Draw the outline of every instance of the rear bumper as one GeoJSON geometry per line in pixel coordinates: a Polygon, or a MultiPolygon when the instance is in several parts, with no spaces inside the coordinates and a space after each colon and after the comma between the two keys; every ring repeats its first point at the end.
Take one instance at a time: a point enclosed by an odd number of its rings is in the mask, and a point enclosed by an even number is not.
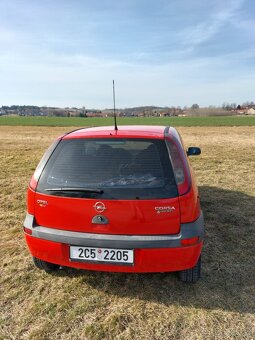
{"type": "Polygon", "coordinates": [[[96,234],[66,231],[38,226],[35,223],[34,216],[27,214],[24,224],[24,227],[30,231],[31,235],[25,234],[26,240],[30,251],[32,255],[46,261],[66,266],[84,269],[117,272],[152,272],[175,271],[191,268],[195,265],[200,255],[202,247],[204,232],[204,222],[202,212],[200,216],[195,222],[182,224],[179,235],[118,235],[96,234]],[[78,262],[70,261],[69,256],[69,245],[111,248],[134,249],[134,265],[129,266],[125,265],[108,264],[85,262],[78,262]],[[185,239],[190,239],[198,236],[198,240],[194,245],[183,246],[181,241],[185,239]]]}
{"type": "Polygon", "coordinates": [[[204,220],[202,212],[197,220],[191,223],[181,224],[180,233],[173,235],[116,235],[88,233],[77,232],[55,229],[36,225],[35,220],[33,215],[27,214],[24,223],[24,227],[31,230],[31,236],[41,239],[62,243],[80,246],[100,247],[111,248],[121,248],[125,249],[138,248],[173,248],[180,247],[182,239],[189,239],[195,237],[199,237],[200,241],[203,239],[204,233],[204,220]]]}

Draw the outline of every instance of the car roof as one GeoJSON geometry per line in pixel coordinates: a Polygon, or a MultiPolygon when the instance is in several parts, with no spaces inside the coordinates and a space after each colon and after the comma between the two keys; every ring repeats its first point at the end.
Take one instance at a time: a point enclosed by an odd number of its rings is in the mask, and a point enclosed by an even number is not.
{"type": "Polygon", "coordinates": [[[161,126],[132,125],[130,126],[118,126],[118,130],[115,130],[113,126],[108,126],[87,128],[83,128],[70,132],[63,136],[63,139],[90,138],[115,138],[113,137],[122,138],[156,138],[163,139],[166,133],[176,135],[177,133],[175,129],[171,127],[161,126]]]}

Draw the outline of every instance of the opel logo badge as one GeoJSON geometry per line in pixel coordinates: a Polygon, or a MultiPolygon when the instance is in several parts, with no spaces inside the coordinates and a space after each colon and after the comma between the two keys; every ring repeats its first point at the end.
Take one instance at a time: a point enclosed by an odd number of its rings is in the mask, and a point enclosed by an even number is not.
{"type": "Polygon", "coordinates": [[[106,208],[104,204],[105,203],[100,202],[96,202],[94,206],[93,206],[96,212],[102,213],[103,212],[107,209],[106,208]]]}

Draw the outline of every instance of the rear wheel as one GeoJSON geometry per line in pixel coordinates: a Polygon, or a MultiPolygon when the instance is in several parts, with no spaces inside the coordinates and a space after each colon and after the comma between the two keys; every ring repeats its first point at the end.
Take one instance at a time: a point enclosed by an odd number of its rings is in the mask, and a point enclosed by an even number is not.
{"type": "Polygon", "coordinates": [[[180,271],[178,274],[179,274],[179,278],[182,282],[191,283],[196,283],[199,279],[201,276],[201,256],[200,256],[196,265],[192,268],[180,271]]]}
{"type": "Polygon", "coordinates": [[[35,257],[33,257],[33,261],[36,267],[40,269],[47,271],[45,272],[50,272],[58,270],[60,267],[59,265],[47,262],[42,260],[35,257]]]}

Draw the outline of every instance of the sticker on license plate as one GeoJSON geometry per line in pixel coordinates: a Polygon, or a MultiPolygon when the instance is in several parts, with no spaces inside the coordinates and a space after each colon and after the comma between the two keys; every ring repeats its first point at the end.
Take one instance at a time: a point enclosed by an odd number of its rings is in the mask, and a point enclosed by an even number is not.
{"type": "Polygon", "coordinates": [[[105,262],[114,263],[129,264],[133,264],[134,260],[134,251],[129,249],[121,249],[99,248],[91,247],[75,246],[70,246],[70,260],[88,261],[105,262]]]}

